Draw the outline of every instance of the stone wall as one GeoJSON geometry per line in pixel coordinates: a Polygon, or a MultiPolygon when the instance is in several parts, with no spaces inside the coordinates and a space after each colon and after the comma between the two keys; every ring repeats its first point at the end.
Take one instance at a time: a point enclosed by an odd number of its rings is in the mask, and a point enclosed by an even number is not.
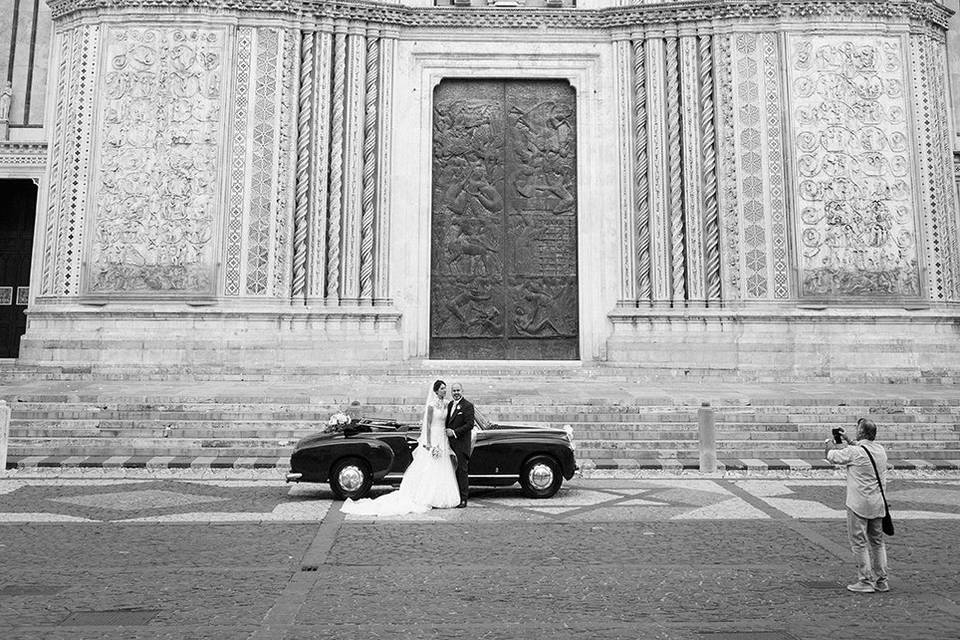
{"type": "Polygon", "coordinates": [[[43,0],[10,0],[5,5],[0,22],[0,97],[8,92],[9,105],[0,109],[0,140],[8,139],[17,142],[34,142],[43,140],[43,132],[49,53],[52,29],[50,10],[43,0]]]}
{"type": "Polygon", "coordinates": [[[949,12],[932,0],[877,2],[674,2],[586,6],[573,10],[422,7],[361,2],[300,3],[194,1],[187,11],[174,0],[107,7],[93,0],[55,0],[49,177],[42,207],[43,230],[23,358],[30,361],[231,365],[428,357],[432,89],[445,77],[566,79],[577,92],[580,358],[672,367],[702,366],[751,372],[792,370],[825,376],[863,368],[903,375],[953,366],[960,268],[945,46],[949,12]]]}

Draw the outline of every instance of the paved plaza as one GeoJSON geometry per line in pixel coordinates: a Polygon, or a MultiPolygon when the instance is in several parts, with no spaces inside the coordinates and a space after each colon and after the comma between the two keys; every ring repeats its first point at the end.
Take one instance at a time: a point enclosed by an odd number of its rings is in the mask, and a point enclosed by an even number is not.
{"type": "Polygon", "coordinates": [[[326,486],[284,484],[273,471],[209,472],[77,470],[70,474],[7,472],[0,479],[0,625],[3,639],[64,638],[247,638],[256,639],[317,638],[520,638],[807,639],[867,637],[957,639],[960,626],[960,579],[956,563],[960,506],[960,479],[955,475],[901,474],[889,484],[899,532],[889,542],[892,590],[885,594],[855,595],[843,589],[855,576],[844,533],[842,477],[835,475],[702,477],[696,474],[617,478],[597,473],[568,482],[555,498],[541,502],[523,498],[517,489],[474,489],[468,509],[377,519],[341,515],[326,486]]]}

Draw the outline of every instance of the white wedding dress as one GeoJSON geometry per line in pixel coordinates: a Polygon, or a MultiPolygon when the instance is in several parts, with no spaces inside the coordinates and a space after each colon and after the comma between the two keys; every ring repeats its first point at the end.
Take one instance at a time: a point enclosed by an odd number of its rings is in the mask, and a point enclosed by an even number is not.
{"type": "Polygon", "coordinates": [[[445,429],[446,403],[438,401],[433,404],[432,418],[429,424],[429,441],[424,433],[427,428],[426,409],[424,416],[419,445],[413,452],[413,461],[404,473],[399,489],[373,499],[367,498],[357,500],[347,499],[340,510],[344,513],[377,516],[387,516],[426,512],[433,508],[450,508],[459,505],[460,499],[454,468],[455,455],[451,451],[445,429]],[[440,451],[436,458],[426,446],[427,442],[440,451]]]}

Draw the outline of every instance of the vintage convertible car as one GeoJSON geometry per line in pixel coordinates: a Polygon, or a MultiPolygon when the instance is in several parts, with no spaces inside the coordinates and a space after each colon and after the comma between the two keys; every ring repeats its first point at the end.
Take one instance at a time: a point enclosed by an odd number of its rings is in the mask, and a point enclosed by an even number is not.
{"type": "MultiPolygon", "coordinates": [[[[287,482],[328,482],[337,498],[359,498],[367,495],[374,483],[383,484],[399,482],[403,472],[412,461],[412,451],[417,447],[420,425],[411,425],[387,420],[361,418],[304,438],[297,443],[291,457],[291,471],[287,475],[287,482]]],[[[470,486],[507,486],[519,482],[525,495],[534,498],[549,498],[559,490],[564,479],[571,479],[576,469],[572,429],[495,424],[476,411],[473,435],[474,446],[469,467],[470,486]]]]}

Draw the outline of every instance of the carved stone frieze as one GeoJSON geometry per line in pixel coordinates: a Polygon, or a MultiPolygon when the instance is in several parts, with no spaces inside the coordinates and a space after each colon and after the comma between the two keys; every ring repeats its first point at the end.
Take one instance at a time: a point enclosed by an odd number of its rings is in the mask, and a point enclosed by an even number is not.
{"type": "MultiPolygon", "coordinates": [[[[478,27],[501,28],[613,29],[638,24],[656,25],[719,19],[743,20],[805,18],[809,19],[856,18],[872,22],[900,20],[924,22],[946,29],[951,11],[935,0],[866,0],[855,2],[840,0],[765,0],[746,3],[739,0],[690,0],[605,8],[600,10],[525,8],[493,8],[407,7],[399,4],[352,0],[189,0],[137,0],[124,3],[124,8],[155,9],[177,9],[188,4],[191,8],[228,12],[284,14],[299,18],[304,15],[320,18],[365,21],[407,27],[478,27]]],[[[55,19],[87,11],[109,10],[115,6],[115,0],[51,0],[50,5],[55,19]]]]}
{"type": "Polygon", "coordinates": [[[118,27],[109,29],[106,39],[106,67],[102,76],[102,111],[99,122],[99,168],[94,182],[95,200],[90,256],[85,290],[90,294],[212,294],[218,192],[218,164],[222,125],[224,29],[153,27],[118,27]]]}
{"type": "Polygon", "coordinates": [[[0,142],[0,170],[6,167],[35,167],[42,169],[46,163],[47,155],[47,143],[40,143],[0,142]]]}
{"type": "Polygon", "coordinates": [[[790,38],[789,76],[793,95],[793,134],[797,152],[797,227],[800,294],[806,297],[895,296],[910,297],[921,294],[910,154],[912,145],[908,136],[903,41],[892,37],[811,36],[790,38]]]}

